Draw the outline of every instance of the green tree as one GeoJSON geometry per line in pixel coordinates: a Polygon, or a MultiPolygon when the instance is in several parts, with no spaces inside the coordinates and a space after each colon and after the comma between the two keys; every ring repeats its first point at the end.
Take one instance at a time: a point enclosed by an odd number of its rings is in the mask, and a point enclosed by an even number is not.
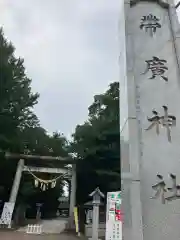
{"type": "Polygon", "coordinates": [[[0,137],[0,149],[7,149],[11,150],[15,148],[17,150],[19,141],[17,141],[18,131],[20,131],[26,127],[38,126],[39,122],[36,116],[32,110],[33,106],[37,103],[37,100],[39,96],[37,93],[32,93],[31,86],[30,88],[31,81],[26,75],[24,66],[23,64],[24,62],[22,58],[15,58],[15,49],[11,43],[5,37],[1,28],[0,30],[0,130],[1,128],[0,137]]]}
{"type": "MultiPolygon", "coordinates": [[[[36,128],[25,128],[21,133],[21,149],[27,154],[42,155],[49,156],[47,155],[54,156],[61,156],[65,157],[68,155],[67,146],[67,141],[65,137],[60,133],[56,132],[51,135],[47,134],[47,132],[41,126],[36,128]]],[[[38,187],[37,190],[34,186],[34,180],[32,176],[28,174],[24,174],[20,190],[19,199],[20,202],[29,200],[34,201],[45,199],[43,201],[49,202],[57,200],[62,192],[63,194],[63,190],[64,182],[60,179],[54,189],[50,189],[46,192],[42,192],[38,187]]],[[[53,178],[52,174],[44,173],[36,174],[36,176],[42,179],[49,179],[53,178]]],[[[53,163],[46,165],[48,167],[54,167],[53,163]]],[[[41,164],[40,162],[37,164],[41,164]]]]}
{"type": "MultiPolygon", "coordinates": [[[[67,147],[68,143],[65,137],[61,133],[55,132],[51,135],[47,133],[45,129],[41,127],[27,127],[19,132],[19,139],[21,139],[20,145],[20,149],[22,153],[28,154],[48,156],[60,156],[64,157],[68,156],[68,151],[67,147]]],[[[29,200],[32,201],[37,201],[37,199],[45,199],[43,200],[49,203],[58,199],[60,195],[63,191],[64,182],[60,180],[58,182],[55,189],[50,189],[44,193],[39,189],[34,187],[34,180],[32,176],[27,174],[24,174],[21,185],[20,189],[19,200],[20,202],[29,200]]],[[[35,174],[35,175],[42,179],[49,179],[53,178],[52,174],[43,173],[35,174]]],[[[52,162],[51,164],[45,165],[48,167],[55,167],[52,162]]],[[[41,162],[37,163],[41,165],[41,162]]]]}
{"type": "Polygon", "coordinates": [[[49,156],[67,156],[67,141],[65,137],[61,134],[57,132],[55,132],[51,135],[47,133],[45,129],[41,127],[27,127],[20,131],[19,134],[18,138],[21,139],[20,148],[22,153],[23,152],[29,154],[42,155],[49,156]]]}
{"type": "MultiPolygon", "coordinates": [[[[18,152],[30,154],[61,156],[67,156],[67,143],[66,139],[63,135],[56,132],[51,135],[47,134],[46,130],[41,127],[38,119],[33,111],[33,107],[37,102],[39,95],[38,93],[33,93],[31,87],[31,79],[27,78],[23,59],[15,57],[15,49],[12,43],[6,39],[2,29],[0,29],[0,130],[0,152],[7,151],[18,152]]],[[[56,188],[43,193],[33,187],[33,177],[27,174],[23,174],[20,189],[18,196],[18,203],[26,202],[27,200],[36,201],[38,198],[45,199],[47,203],[52,201],[52,195],[55,202],[62,192],[63,186],[63,182],[61,181],[57,184],[56,188]]],[[[3,153],[0,160],[0,172],[1,176],[0,181],[0,199],[6,201],[8,200],[17,164],[14,160],[7,160],[3,159],[3,153]]],[[[45,179],[52,177],[47,174],[41,174],[40,177],[45,179]]]]}
{"type": "MultiPolygon", "coordinates": [[[[23,63],[23,59],[15,57],[15,49],[11,42],[6,39],[2,29],[0,29],[0,130],[0,151],[8,150],[18,152],[20,151],[20,143],[21,139],[19,137],[21,131],[28,127],[32,127],[39,126],[39,121],[37,117],[33,112],[33,107],[37,102],[39,95],[36,93],[32,93],[31,86],[31,80],[26,76],[25,69],[23,63]]],[[[1,184],[4,186],[4,194],[6,199],[8,198],[12,183],[13,177],[15,173],[16,169],[16,162],[12,161],[5,161],[2,154],[0,161],[1,184]]]]}
{"type": "Polygon", "coordinates": [[[78,179],[77,200],[79,204],[85,201],[89,194],[94,188],[98,186],[105,192],[120,189],[120,145],[119,122],[119,82],[115,82],[110,84],[109,88],[104,94],[96,95],[93,103],[89,108],[89,120],[82,125],[78,125],[73,136],[73,141],[71,144],[71,151],[76,153],[79,162],[77,166],[78,175],[78,179]],[[86,187],[83,186],[86,184],[86,187]]]}

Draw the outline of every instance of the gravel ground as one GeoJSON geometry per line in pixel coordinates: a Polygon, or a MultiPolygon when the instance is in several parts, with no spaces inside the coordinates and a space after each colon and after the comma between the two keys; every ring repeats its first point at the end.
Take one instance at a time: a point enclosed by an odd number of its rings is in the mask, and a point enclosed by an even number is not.
{"type": "Polygon", "coordinates": [[[65,234],[49,235],[37,235],[21,233],[13,232],[0,232],[0,240],[79,240],[77,239],[86,240],[83,238],[79,238],[75,236],[69,234],[65,234]]]}

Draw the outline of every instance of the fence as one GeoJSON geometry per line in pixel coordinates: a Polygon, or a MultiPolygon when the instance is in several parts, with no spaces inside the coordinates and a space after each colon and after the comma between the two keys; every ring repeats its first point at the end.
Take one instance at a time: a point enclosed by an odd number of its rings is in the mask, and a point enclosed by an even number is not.
{"type": "Polygon", "coordinates": [[[42,232],[42,225],[35,224],[33,225],[28,224],[27,230],[26,233],[31,234],[41,234],[42,232]]]}

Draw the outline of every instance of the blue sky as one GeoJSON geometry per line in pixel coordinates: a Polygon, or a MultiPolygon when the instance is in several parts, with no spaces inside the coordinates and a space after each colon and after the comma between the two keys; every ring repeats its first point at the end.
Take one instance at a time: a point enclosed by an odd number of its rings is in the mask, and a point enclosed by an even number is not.
{"type": "Polygon", "coordinates": [[[119,54],[118,23],[119,15],[119,0],[50,0],[0,0],[0,23],[4,27],[5,35],[12,41],[16,48],[16,55],[24,58],[28,76],[33,79],[32,83],[33,91],[38,91],[40,94],[39,102],[35,109],[36,113],[40,119],[42,126],[50,132],[57,130],[69,137],[77,124],[81,124],[87,119],[88,111],[88,106],[93,102],[93,96],[106,90],[110,82],[119,80],[118,58],[119,54]]]}

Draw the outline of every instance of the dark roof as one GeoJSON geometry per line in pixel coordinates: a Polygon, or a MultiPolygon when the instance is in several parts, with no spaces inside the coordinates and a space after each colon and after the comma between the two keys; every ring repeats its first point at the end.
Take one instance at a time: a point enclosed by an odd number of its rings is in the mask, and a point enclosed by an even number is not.
{"type": "MultiPolygon", "coordinates": [[[[93,206],[93,201],[89,201],[85,203],[84,206],[93,206]]],[[[100,206],[104,206],[104,203],[102,202],[101,201],[100,206]]]]}
{"type": "Polygon", "coordinates": [[[69,197],[64,196],[60,196],[58,199],[59,202],[61,203],[68,202],[69,201],[69,197]]]}
{"type": "Polygon", "coordinates": [[[92,197],[96,194],[99,194],[103,199],[105,197],[103,193],[100,191],[99,187],[98,187],[90,194],[88,195],[91,197],[92,197]]]}
{"type": "Polygon", "coordinates": [[[58,207],[60,209],[69,209],[69,203],[65,202],[64,203],[60,203],[58,207]]]}

